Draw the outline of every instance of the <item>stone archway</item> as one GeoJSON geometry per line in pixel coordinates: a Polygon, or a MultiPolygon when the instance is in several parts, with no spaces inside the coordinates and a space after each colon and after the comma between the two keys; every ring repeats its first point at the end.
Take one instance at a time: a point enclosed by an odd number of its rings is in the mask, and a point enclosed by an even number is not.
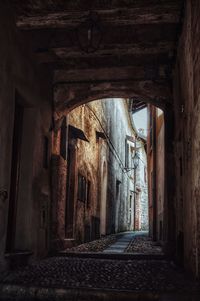
{"type": "Polygon", "coordinates": [[[78,106],[94,100],[100,99],[113,98],[127,98],[132,99],[133,104],[139,100],[145,103],[150,103],[164,110],[166,106],[171,101],[171,95],[169,87],[162,82],[154,82],[150,80],[146,80],[142,82],[139,82],[132,80],[114,82],[111,79],[109,82],[95,83],[96,82],[87,83],[75,84],[77,83],[60,82],[55,79],[54,86],[54,102],[55,110],[59,117],[64,112],[68,112],[72,110],[78,106]]]}

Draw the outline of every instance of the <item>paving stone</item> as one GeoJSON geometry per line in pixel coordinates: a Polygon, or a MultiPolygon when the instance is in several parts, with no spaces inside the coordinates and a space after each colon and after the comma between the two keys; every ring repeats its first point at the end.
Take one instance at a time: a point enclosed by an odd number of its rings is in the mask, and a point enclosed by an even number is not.
{"type": "Polygon", "coordinates": [[[134,236],[132,240],[127,247],[125,251],[125,252],[130,253],[150,254],[154,254],[156,255],[163,254],[161,246],[157,243],[152,241],[152,240],[148,235],[147,233],[142,233],[141,235],[138,231],[137,235],[134,236]]]}
{"type": "MultiPolygon", "coordinates": [[[[66,289],[95,289],[138,292],[179,292],[183,293],[184,291],[191,292],[199,291],[199,284],[191,281],[183,271],[168,260],[143,259],[139,260],[129,258],[124,260],[114,259],[114,253],[112,259],[99,258],[93,258],[73,257],[53,257],[45,259],[21,269],[7,273],[7,274],[0,276],[0,283],[4,285],[17,285],[25,287],[57,288],[66,289]]],[[[136,252],[140,249],[140,252],[154,252],[154,243],[145,235],[141,235],[137,233],[130,241],[127,251],[136,252]]],[[[120,236],[118,236],[119,246],[114,252],[122,251],[121,246],[120,236]]],[[[113,251],[113,247],[111,247],[108,253],[113,251]]],[[[105,253],[99,253],[100,255],[105,256],[105,253]]],[[[96,242],[98,246],[100,242],[96,242]]]]}
{"type": "Polygon", "coordinates": [[[64,251],[67,252],[100,252],[102,251],[115,242],[117,238],[117,235],[115,234],[111,234],[113,235],[108,235],[97,240],[92,241],[87,243],[82,244],[75,247],[69,248],[64,251]]]}
{"type": "Polygon", "coordinates": [[[124,251],[127,247],[130,242],[131,241],[132,241],[134,234],[134,232],[127,232],[129,233],[124,233],[119,237],[118,238],[115,243],[111,245],[106,249],[102,252],[107,253],[111,253],[109,252],[118,253],[123,253],[124,251]]]}

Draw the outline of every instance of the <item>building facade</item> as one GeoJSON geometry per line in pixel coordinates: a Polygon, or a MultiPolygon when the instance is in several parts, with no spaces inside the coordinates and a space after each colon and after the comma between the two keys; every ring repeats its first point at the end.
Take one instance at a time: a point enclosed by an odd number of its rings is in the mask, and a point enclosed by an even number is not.
{"type": "Polygon", "coordinates": [[[66,197],[65,220],[65,244],[89,241],[107,234],[130,230],[139,230],[148,228],[147,190],[144,184],[144,165],[146,160],[143,140],[137,140],[136,133],[131,122],[126,100],[122,99],[106,99],[92,102],[81,106],[71,111],[68,115],[68,140],[67,163],[67,182],[66,197]],[[137,150],[139,157],[139,163],[136,170],[134,166],[134,157],[137,150]]]}
{"type": "Polygon", "coordinates": [[[137,134],[137,141],[136,145],[137,147],[137,151],[139,158],[138,165],[136,169],[136,190],[135,188],[136,196],[136,207],[138,211],[138,213],[136,213],[136,225],[135,229],[138,230],[143,230],[148,231],[149,229],[149,213],[148,186],[148,174],[147,161],[146,146],[147,140],[146,142],[146,137],[140,134],[137,134]]]}
{"type": "Polygon", "coordinates": [[[155,240],[163,241],[163,225],[164,216],[165,184],[165,157],[164,148],[165,138],[164,119],[164,115],[163,111],[156,107],[148,104],[148,126],[147,149],[148,164],[149,192],[149,212],[150,230],[150,234],[153,238],[155,240]]]}

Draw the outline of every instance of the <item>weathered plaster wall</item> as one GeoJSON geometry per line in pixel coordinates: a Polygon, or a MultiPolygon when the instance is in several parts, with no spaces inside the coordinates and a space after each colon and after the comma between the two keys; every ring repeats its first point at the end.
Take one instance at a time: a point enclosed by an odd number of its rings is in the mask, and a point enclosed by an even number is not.
{"type": "Polygon", "coordinates": [[[110,152],[109,155],[108,166],[109,164],[108,189],[108,200],[110,203],[110,217],[108,221],[109,232],[115,232],[125,231],[133,227],[133,203],[131,207],[129,206],[130,196],[134,190],[134,174],[133,170],[129,171],[123,170],[125,166],[131,168],[132,166],[131,158],[132,154],[130,148],[133,143],[128,142],[129,151],[128,160],[126,158],[126,135],[133,137],[133,141],[135,136],[135,132],[133,131],[126,105],[124,104],[124,100],[120,99],[109,99],[106,103],[106,109],[107,131],[110,138],[115,148],[116,152],[110,152]],[[132,218],[130,218],[130,210],[131,208],[131,214],[132,218]],[[127,166],[125,164],[126,160],[128,162],[127,166]]]}
{"type": "Polygon", "coordinates": [[[138,154],[140,159],[139,160],[139,164],[136,170],[137,171],[136,178],[136,189],[138,196],[138,214],[137,214],[139,222],[138,223],[138,230],[148,230],[149,228],[149,207],[148,194],[148,190],[147,161],[147,156],[144,144],[146,144],[146,141],[139,138],[138,139],[137,144],[138,154]]]}
{"type": "Polygon", "coordinates": [[[183,255],[185,267],[189,270],[192,271],[194,275],[199,276],[200,260],[200,171],[200,90],[200,55],[199,51],[200,47],[199,33],[200,27],[200,4],[198,0],[186,1],[185,15],[182,33],[179,43],[176,67],[174,74],[174,88],[175,110],[175,134],[176,162],[177,166],[176,171],[177,186],[176,193],[176,229],[177,247],[178,255],[183,255]],[[183,252],[183,245],[184,247],[184,255],[183,252]]]}
{"type": "MultiPolygon", "coordinates": [[[[154,240],[164,240],[163,229],[167,222],[164,218],[164,204],[166,199],[165,194],[165,180],[166,182],[165,175],[165,133],[164,112],[154,106],[150,105],[148,107],[148,128],[149,128],[147,140],[148,171],[149,210],[150,234],[154,240]]],[[[170,141],[167,143],[171,143],[170,141]]]]}
{"type": "Polygon", "coordinates": [[[149,208],[149,232],[150,236],[155,238],[154,236],[155,228],[154,224],[156,219],[155,214],[155,204],[156,206],[155,199],[155,192],[155,157],[154,155],[156,151],[154,143],[155,135],[154,129],[155,127],[155,118],[154,120],[155,112],[155,107],[148,105],[148,111],[147,109],[148,115],[148,125],[147,146],[147,155],[148,175],[148,188],[149,208]]]}
{"type": "Polygon", "coordinates": [[[48,209],[50,205],[49,176],[48,169],[43,169],[43,140],[46,135],[49,140],[49,152],[50,154],[51,136],[49,131],[51,119],[51,109],[50,105],[51,97],[51,91],[48,80],[49,77],[38,67],[31,62],[33,58],[29,51],[28,46],[24,39],[23,43],[20,35],[15,28],[14,18],[7,0],[0,3],[0,54],[1,60],[0,77],[1,81],[0,96],[0,118],[1,122],[0,133],[1,160],[0,169],[0,190],[5,190],[9,193],[7,200],[0,196],[0,269],[5,267],[4,255],[6,240],[9,197],[11,170],[12,144],[13,129],[16,92],[20,95],[21,104],[24,108],[24,116],[22,134],[21,161],[20,167],[19,184],[18,205],[16,215],[16,224],[15,249],[34,251],[34,255],[42,255],[47,251],[48,245],[48,209]],[[44,224],[40,223],[43,202],[46,212],[44,224]]]}
{"type": "Polygon", "coordinates": [[[165,160],[164,147],[165,143],[164,142],[164,112],[157,108],[156,111],[156,176],[157,180],[156,191],[157,221],[157,239],[162,241],[163,237],[163,215],[164,205],[165,191],[165,187],[164,183],[165,179],[164,172],[165,172],[164,165],[165,160]]]}
{"type": "MultiPolygon", "coordinates": [[[[89,225],[91,228],[91,217],[96,217],[94,218],[100,219],[100,194],[99,196],[100,188],[100,171],[99,167],[101,163],[99,156],[100,150],[104,142],[101,138],[97,142],[96,131],[102,132],[101,126],[98,121],[95,117],[93,113],[88,106],[84,105],[79,107],[78,107],[69,114],[69,124],[83,131],[85,135],[89,142],[79,139],[76,140],[76,144],[75,148],[76,154],[76,174],[74,175],[75,179],[74,178],[75,191],[74,195],[75,197],[74,204],[75,208],[74,219],[75,228],[74,230],[75,238],[79,241],[84,241],[84,229],[85,225],[89,225]],[[75,182],[79,181],[78,180],[78,173],[85,177],[85,179],[90,181],[90,190],[89,203],[87,204],[77,199],[77,191],[78,187],[75,182]]],[[[99,119],[102,121],[102,114],[100,109],[101,107],[98,103],[90,104],[92,110],[97,111],[99,119]]]]}

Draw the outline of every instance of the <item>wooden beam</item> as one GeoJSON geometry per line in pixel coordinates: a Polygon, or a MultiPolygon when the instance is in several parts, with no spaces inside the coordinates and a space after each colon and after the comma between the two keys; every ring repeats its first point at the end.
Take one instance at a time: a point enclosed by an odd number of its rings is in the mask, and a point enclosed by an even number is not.
{"type": "Polygon", "coordinates": [[[109,68],[89,69],[81,69],[67,70],[69,71],[63,70],[56,70],[54,74],[54,82],[81,83],[103,82],[114,81],[135,80],[163,79],[167,79],[166,71],[169,66],[155,66],[154,69],[152,67],[136,66],[134,67],[119,68],[117,67],[109,68]]]}
{"type": "Polygon", "coordinates": [[[98,49],[93,53],[87,53],[80,50],[80,47],[75,46],[59,48],[59,47],[48,49],[48,51],[54,53],[59,57],[63,59],[64,58],[92,58],[103,57],[118,56],[118,57],[126,55],[158,55],[162,54],[171,53],[175,47],[175,43],[172,41],[173,42],[167,41],[169,42],[159,42],[155,45],[152,45],[152,43],[142,43],[136,44],[138,43],[116,44],[112,44],[106,45],[102,44],[99,49],[98,49]]]}
{"type": "MultiPolygon", "coordinates": [[[[99,24],[103,26],[113,26],[147,24],[177,23],[179,23],[180,19],[180,9],[175,5],[164,5],[155,5],[151,7],[150,6],[139,8],[141,7],[129,8],[119,8],[107,10],[94,10],[98,15],[99,20],[99,24]]],[[[35,16],[20,16],[17,22],[17,27],[28,30],[29,29],[52,28],[57,28],[76,27],[78,26],[87,19],[91,11],[91,10],[82,12],[80,11],[67,11],[48,14],[39,15],[35,16]]]]}
{"type": "Polygon", "coordinates": [[[135,9],[139,8],[142,9],[146,9],[148,6],[150,10],[152,8],[155,6],[162,6],[163,8],[168,7],[179,7],[183,4],[183,0],[136,0],[132,1],[128,0],[108,0],[104,1],[100,0],[59,0],[55,1],[47,0],[38,0],[34,1],[30,0],[13,0],[14,6],[16,11],[18,15],[40,15],[42,11],[44,13],[59,12],[65,10],[65,11],[70,10],[76,11],[76,10],[84,12],[86,9],[91,11],[96,10],[103,10],[122,9],[126,8],[131,9],[135,9]]]}
{"type": "MultiPolygon", "coordinates": [[[[177,35],[177,24],[165,24],[159,25],[153,24],[149,25],[145,24],[146,25],[133,25],[113,27],[114,26],[105,27],[102,36],[102,42],[100,46],[101,49],[105,47],[111,47],[115,44],[117,45],[122,44],[120,45],[135,44],[140,45],[146,44],[150,44],[154,47],[157,43],[168,42],[172,42],[176,41],[177,35]]],[[[32,44],[34,51],[41,50],[45,51],[53,48],[58,48],[79,47],[79,42],[77,38],[76,31],[72,28],[68,28],[66,29],[50,29],[32,30],[28,31],[24,30],[22,32],[25,38],[29,38],[30,42],[32,44]]]]}
{"type": "MultiPolygon", "coordinates": [[[[52,70],[60,70],[83,69],[81,70],[88,69],[95,69],[97,70],[103,68],[122,68],[140,66],[152,67],[155,66],[159,67],[159,65],[163,66],[163,65],[167,66],[166,70],[170,71],[173,61],[168,55],[169,54],[156,56],[154,55],[150,56],[146,55],[142,57],[142,56],[131,55],[127,56],[119,57],[94,58],[90,59],[89,58],[85,59],[59,59],[56,57],[42,54],[36,57],[38,63],[43,64],[48,64],[52,70]]],[[[170,72],[167,73],[170,75],[170,72]]]]}
{"type": "Polygon", "coordinates": [[[166,67],[166,75],[170,76],[170,72],[169,72],[173,62],[173,58],[167,54],[153,55],[144,55],[146,56],[138,55],[125,55],[120,57],[116,56],[91,58],[74,58],[62,59],[55,56],[56,55],[49,53],[42,53],[36,54],[36,59],[39,64],[47,64],[53,70],[66,70],[77,69],[81,70],[88,69],[94,69],[98,72],[99,69],[104,68],[124,68],[129,67],[142,66],[146,68],[146,69],[155,67],[155,66],[159,67],[159,65],[163,66],[164,64],[166,67]]]}
{"type": "Polygon", "coordinates": [[[150,45],[146,44],[138,45],[140,44],[130,45],[127,44],[123,45],[117,44],[110,47],[105,45],[94,53],[84,53],[77,47],[59,48],[55,48],[47,50],[38,50],[35,55],[38,62],[42,64],[43,63],[47,63],[51,64],[52,68],[63,69],[73,69],[78,67],[80,69],[101,68],[106,67],[134,66],[143,65],[148,65],[163,64],[170,65],[174,54],[174,42],[159,43],[155,46],[150,45]]]}

